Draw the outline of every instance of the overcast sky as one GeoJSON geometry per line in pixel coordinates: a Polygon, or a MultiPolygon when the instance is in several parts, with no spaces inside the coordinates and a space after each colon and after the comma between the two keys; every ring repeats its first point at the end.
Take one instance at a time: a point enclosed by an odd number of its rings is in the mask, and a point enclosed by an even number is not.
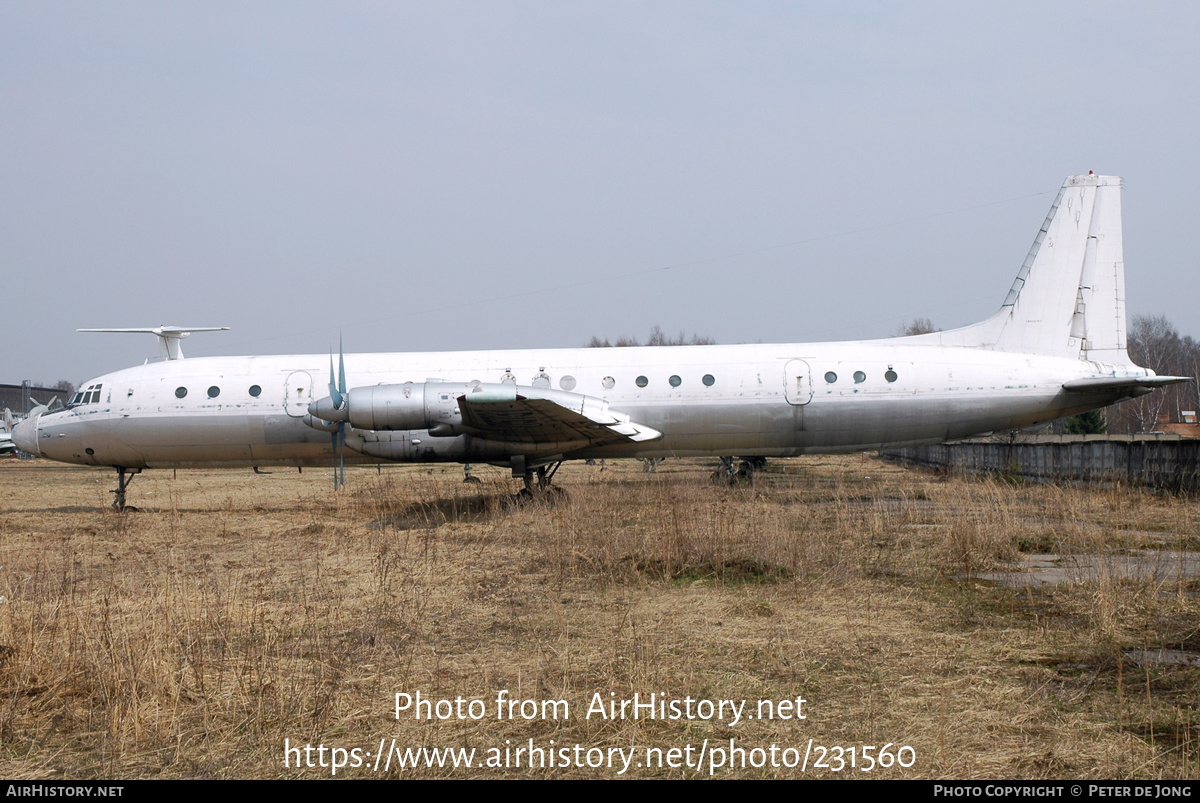
{"type": "Polygon", "coordinates": [[[1167,315],[1184,334],[1200,335],[1195,245],[1200,4],[1012,3],[393,2],[383,3],[40,3],[0,1],[0,251],[4,286],[2,382],[82,380],[158,354],[152,336],[76,334],[76,327],[232,326],[231,332],[195,335],[184,343],[188,355],[326,352],[342,330],[348,352],[583,346],[591,336],[646,335],[652,325],[735,343],[886,337],[918,315],[946,329],[986,317],[1001,303],[1065,175],[1090,171],[1125,176],[1124,215],[1129,312],[1167,315]]]}

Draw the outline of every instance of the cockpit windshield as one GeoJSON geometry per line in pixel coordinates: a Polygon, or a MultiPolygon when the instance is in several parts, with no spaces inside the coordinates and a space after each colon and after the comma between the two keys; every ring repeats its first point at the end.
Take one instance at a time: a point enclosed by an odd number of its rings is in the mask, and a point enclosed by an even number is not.
{"type": "Polygon", "coordinates": [[[70,402],[66,405],[68,409],[78,406],[99,402],[102,384],[95,384],[89,386],[85,389],[78,392],[71,398],[70,402]]]}

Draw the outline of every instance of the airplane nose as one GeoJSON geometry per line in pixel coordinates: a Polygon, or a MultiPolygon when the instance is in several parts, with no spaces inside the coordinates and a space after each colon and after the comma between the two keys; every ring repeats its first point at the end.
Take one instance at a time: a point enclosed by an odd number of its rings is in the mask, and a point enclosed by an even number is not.
{"type": "Polygon", "coordinates": [[[40,457],[37,440],[37,415],[17,423],[11,431],[13,444],[20,450],[40,457]]]}

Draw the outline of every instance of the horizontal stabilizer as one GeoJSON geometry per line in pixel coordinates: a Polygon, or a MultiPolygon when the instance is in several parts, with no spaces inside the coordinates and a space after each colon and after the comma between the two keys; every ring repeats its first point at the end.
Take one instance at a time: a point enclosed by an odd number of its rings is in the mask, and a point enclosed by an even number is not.
{"type": "Polygon", "coordinates": [[[1062,388],[1068,391],[1079,392],[1141,388],[1151,389],[1167,385],[1190,381],[1190,377],[1162,376],[1134,376],[1132,377],[1099,377],[1075,380],[1063,383],[1062,388]]]}
{"type": "Polygon", "coordinates": [[[159,339],[160,351],[164,360],[175,360],[184,358],[180,344],[180,340],[195,332],[226,331],[231,327],[189,327],[165,326],[154,327],[124,328],[99,328],[77,329],[76,332],[103,333],[147,333],[156,335],[159,339]]]}

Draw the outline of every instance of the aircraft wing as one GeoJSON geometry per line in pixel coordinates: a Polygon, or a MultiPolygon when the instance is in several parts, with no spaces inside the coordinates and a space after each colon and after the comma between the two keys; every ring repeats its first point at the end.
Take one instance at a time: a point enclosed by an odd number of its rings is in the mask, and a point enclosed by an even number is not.
{"type": "Polygon", "coordinates": [[[661,437],[661,433],[649,427],[630,421],[628,416],[609,410],[587,414],[568,408],[548,399],[528,398],[519,395],[513,400],[473,401],[464,396],[459,397],[459,407],[464,425],[488,438],[502,441],[535,444],[543,444],[584,441],[593,446],[653,440],[661,437]]]}

